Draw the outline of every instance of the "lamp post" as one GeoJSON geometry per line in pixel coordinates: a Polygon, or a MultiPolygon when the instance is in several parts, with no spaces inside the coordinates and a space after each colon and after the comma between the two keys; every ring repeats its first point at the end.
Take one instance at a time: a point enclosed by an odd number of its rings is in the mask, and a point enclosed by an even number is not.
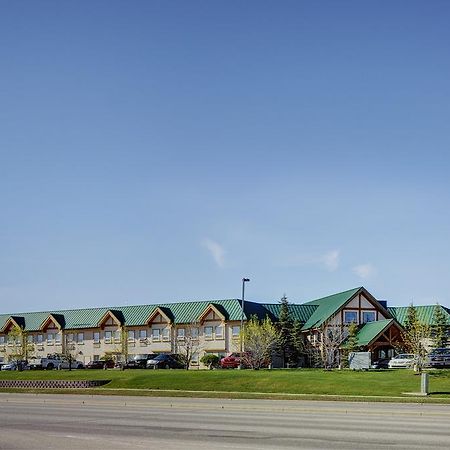
{"type": "Polygon", "coordinates": [[[241,308],[241,313],[240,334],[240,362],[239,367],[241,370],[242,366],[243,346],[243,333],[244,315],[245,293],[245,283],[250,281],[250,279],[248,278],[242,278],[242,287],[241,308]]]}

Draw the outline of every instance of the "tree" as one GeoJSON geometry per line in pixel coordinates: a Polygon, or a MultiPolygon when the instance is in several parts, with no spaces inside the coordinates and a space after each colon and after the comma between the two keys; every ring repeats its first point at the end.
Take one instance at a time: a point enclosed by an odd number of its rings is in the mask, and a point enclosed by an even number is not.
{"type": "Polygon", "coordinates": [[[296,319],[294,322],[292,333],[292,341],[294,358],[296,363],[299,364],[299,358],[305,355],[306,351],[304,341],[304,334],[302,330],[303,325],[300,320],[296,319]]]}
{"type": "Polygon", "coordinates": [[[220,359],[219,356],[212,353],[205,353],[200,360],[201,363],[210,368],[208,369],[212,369],[219,366],[220,359]]]}
{"type": "Polygon", "coordinates": [[[244,353],[242,355],[242,362],[253,369],[257,370],[266,365],[270,362],[273,351],[274,351],[279,340],[279,333],[271,320],[267,317],[261,322],[256,316],[252,316],[241,332],[241,339],[243,342],[244,353]]]}
{"type": "Polygon", "coordinates": [[[417,314],[416,308],[412,304],[408,307],[407,316],[405,323],[405,330],[402,334],[406,350],[414,355],[415,359],[414,370],[421,371],[425,363],[426,356],[428,352],[425,343],[430,337],[430,327],[419,320],[417,314]]]}
{"type": "Polygon", "coordinates": [[[433,321],[432,329],[432,333],[434,341],[434,348],[440,348],[445,347],[447,343],[447,335],[449,324],[440,304],[436,304],[434,308],[433,321]]]}
{"type": "Polygon", "coordinates": [[[199,339],[199,322],[191,322],[193,323],[183,325],[184,332],[184,336],[175,336],[176,341],[177,345],[177,353],[179,353],[182,358],[186,370],[189,370],[193,357],[198,354],[203,347],[203,343],[199,339]]]}
{"type": "Polygon", "coordinates": [[[326,369],[330,369],[338,367],[341,362],[341,346],[347,335],[342,326],[338,325],[333,325],[326,323],[324,323],[321,328],[321,352],[322,366],[326,369]]]}
{"type": "Polygon", "coordinates": [[[358,341],[358,337],[357,337],[359,329],[358,325],[353,321],[348,328],[348,334],[343,350],[343,356],[342,363],[346,368],[348,365],[348,357],[350,353],[355,352],[359,350],[358,341]]]}
{"type": "Polygon", "coordinates": [[[278,340],[278,347],[282,355],[283,361],[283,367],[286,367],[286,363],[292,363],[294,358],[293,332],[294,324],[289,307],[289,303],[285,294],[280,301],[280,308],[279,319],[276,325],[279,337],[278,340]]]}

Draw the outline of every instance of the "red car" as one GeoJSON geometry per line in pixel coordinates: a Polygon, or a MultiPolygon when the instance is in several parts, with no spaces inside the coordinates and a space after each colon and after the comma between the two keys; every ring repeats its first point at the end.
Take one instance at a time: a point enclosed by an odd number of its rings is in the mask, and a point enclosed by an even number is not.
{"type": "Polygon", "coordinates": [[[225,357],[220,360],[220,364],[221,368],[238,368],[241,363],[240,357],[240,353],[233,353],[228,356],[225,357]]]}

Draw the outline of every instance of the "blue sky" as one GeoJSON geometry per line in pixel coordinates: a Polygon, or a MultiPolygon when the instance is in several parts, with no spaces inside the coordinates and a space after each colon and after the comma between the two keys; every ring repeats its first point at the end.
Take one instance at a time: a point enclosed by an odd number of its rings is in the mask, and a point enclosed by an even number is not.
{"type": "Polygon", "coordinates": [[[188,299],[240,297],[240,278],[251,277],[247,290],[248,300],[276,301],[285,293],[291,302],[299,302],[364,284],[376,297],[397,305],[439,302],[450,307],[450,184],[449,121],[450,111],[450,5],[448,1],[315,2],[107,1],[94,2],[26,1],[1,3],[0,21],[0,312],[164,302],[188,299]]]}

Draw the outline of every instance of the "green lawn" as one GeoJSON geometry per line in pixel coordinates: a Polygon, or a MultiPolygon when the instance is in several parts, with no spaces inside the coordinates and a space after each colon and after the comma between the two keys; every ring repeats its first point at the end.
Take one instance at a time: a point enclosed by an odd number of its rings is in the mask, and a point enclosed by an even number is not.
{"type": "MultiPolygon", "coordinates": [[[[365,396],[402,396],[406,392],[420,392],[420,377],[409,370],[399,370],[356,372],[347,370],[325,371],[318,369],[300,369],[298,370],[262,370],[258,371],[244,370],[185,371],[181,370],[106,370],[42,371],[0,372],[0,379],[111,379],[110,383],[99,389],[103,390],[120,389],[135,389],[209,391],[259,393],[297,394],[346,396],[350,395],[365,396]]],[[[433,397],[442,397],[450,399],[450,370],[430,371],[430,391],[433,397]]]]}

